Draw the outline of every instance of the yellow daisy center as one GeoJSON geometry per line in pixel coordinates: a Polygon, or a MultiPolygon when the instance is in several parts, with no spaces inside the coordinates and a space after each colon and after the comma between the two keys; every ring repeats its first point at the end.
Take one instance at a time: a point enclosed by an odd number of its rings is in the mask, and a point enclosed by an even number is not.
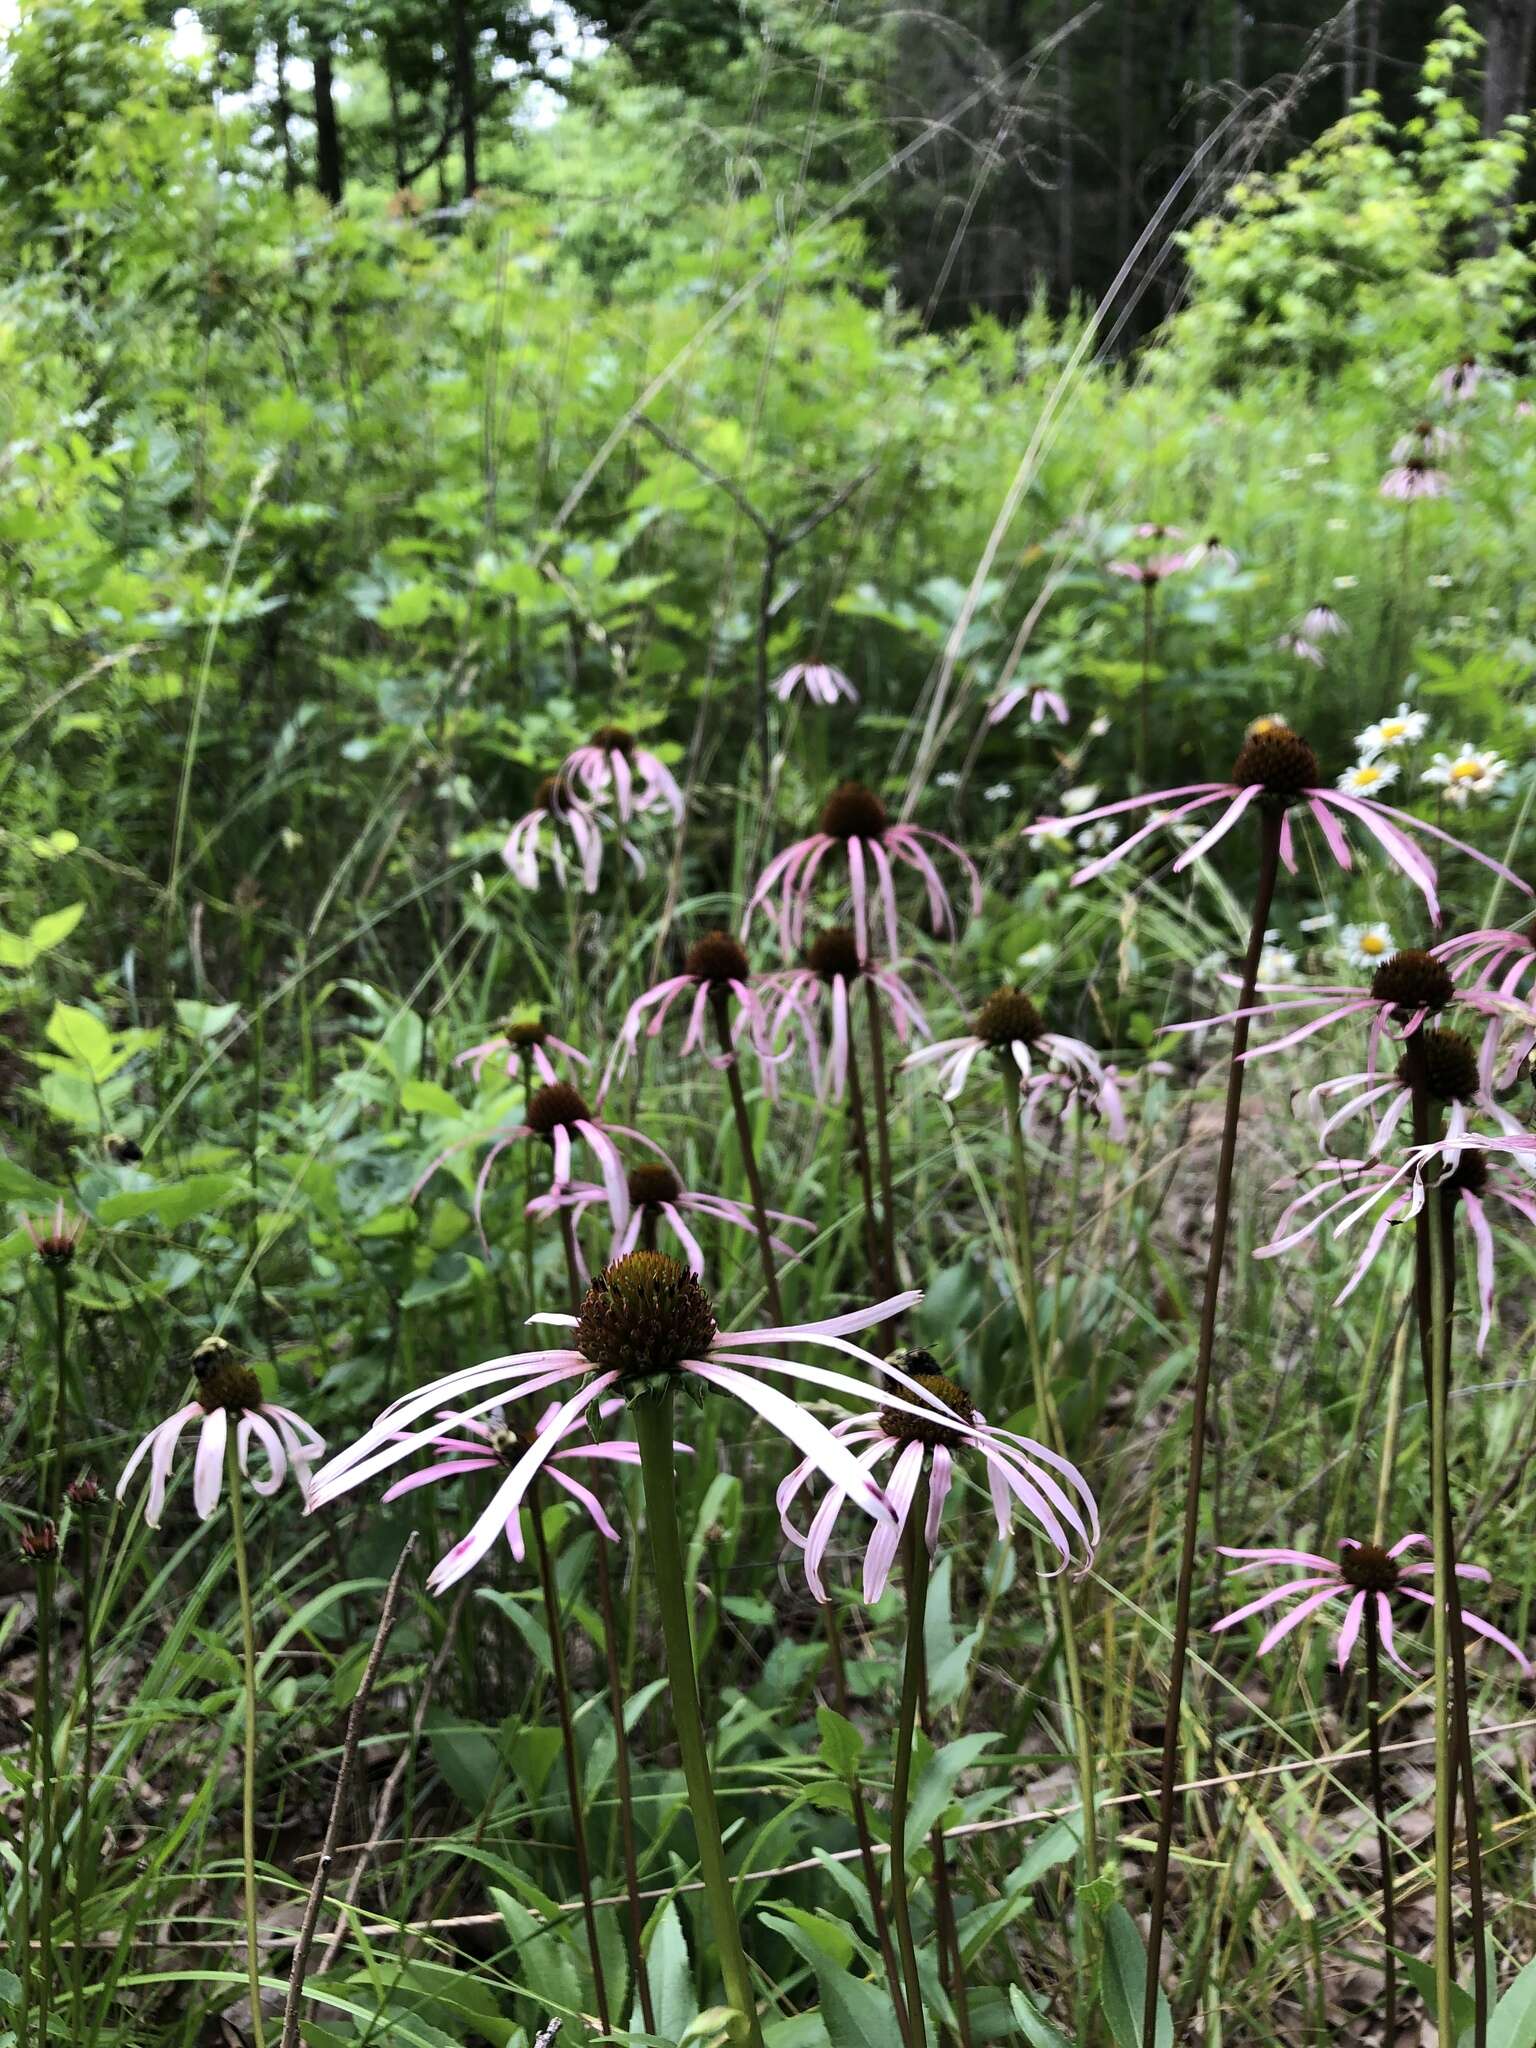
{"type": "Polygon", "coordinates": [[[1360,938],[1359,945],[1362,952],[1368,955],[1376,955],[1384,953],[1387,949],[1385,941],[1378,934],[1368,933],[1360,938]]]}
{"type": "Polygon", "coordinates": [[[1483,772],[1481,763],[1473,758],[1455,762],[1450,771],[1451,780],[1461,781],[1477,779],[1483,772]]]}
{"type": "Polygon", "coordinates": [[[1390,742],[1403,737],[1407,730],[1407,725],[1406,721],[1399,719],[1381,721],[1380,732],[1383,740],[1390,742]]]}
{"type": "Polygon", "coordinates": [[[1381,771],[1371,766],[1361,766],[1356,769],[1353,778],[1354,785],[1358,787],[1371,787],[1380,779],[1381,771]]]}

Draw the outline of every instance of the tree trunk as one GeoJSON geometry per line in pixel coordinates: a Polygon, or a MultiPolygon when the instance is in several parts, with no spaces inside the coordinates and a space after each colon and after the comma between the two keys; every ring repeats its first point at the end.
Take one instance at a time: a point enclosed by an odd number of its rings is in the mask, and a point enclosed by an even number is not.
{"type": "Polygon", "coordinates": [[[1366,0],[1364,42],[1363,87],[1366,92],[1374,92],[1377,87],[1380,48],[1381,0],[1366,0]]]}
{"type": "Polygon", "coordinates": [[[330,46],[320,34],[311,32],[311,42],[314,83],[313,87],[316,130],[316,183],[318,189],[331,205],[338,206],[342,202],[344,177],[340,134],[335,105],[332,55],[330,46]]]}
{"type": "MultiPolygon", "coordinates": [[[[1058,47],[1057,59],[1059,190],[1057,253],[1058,290],[1063,307],[1069,303],[1074,279],[1074,180],[1071,34],[1065,33],[1058,47]]],[[[1075,11],[1074,0],[1061,0],[1059,24],[1066,31],[1075,11]]]]}
{"type": "Polygon", "coordinates": [[[392,53],[385,49],[385,67],[390,119],[390,128],[395,188],[398,193],[404,191],[410,183],[406,162],[400,87],[391,59],[392,53]]]}
{"type": "Polygon", "coordinates": [[[1497,133],[1512,114],[1523,111],[1536,0],[1488,0],[1486,26],[1482,128],[1485,136],[1497,133]]]}
{"type": "Polygon", "coordinates": [[[1122,262],[1132,246],[1133,177],[1132,117],[1134,105],[1134,49],[1136,0],[1121,0],[1120,40],[1118,60],[1116,259],[1122,262]]]}
{"type": "Polygon", "coordinates": [[[292,110],[286,74],[289,51],[286,21],[279,21],[275,37],[275,82],[274,123],[278,136],[283,163],[284,191],[291,195],[298,187],[298,171],[291,131],[292,110]]]}
{"type": "Polygon", "coordinates": [[[477,116],[473,36],[467,0],[453,0],[454,72],[460,111],[461,144],[463,164],[463,189],[466,200],[473,197],[478,187],[477,142],[477,116]]]}

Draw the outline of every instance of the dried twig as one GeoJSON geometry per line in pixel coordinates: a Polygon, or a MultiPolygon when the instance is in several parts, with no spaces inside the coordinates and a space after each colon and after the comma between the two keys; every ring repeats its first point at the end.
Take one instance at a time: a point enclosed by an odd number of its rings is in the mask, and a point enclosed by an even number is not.
{"type": "Polygon", "coordinates": [[[347,1787],[361,1734],[364,1714],[395,1619],[405,1568],[417,1544],[417,1531],[410,1532],[387,1586],[376,1635],[349,1711],[332,1804],[320,1857],[293,1955],[283,2020],[281,2048],[299,2048],[299,2016],[309,1955],[313,1943],[326,1882],[334,1852],[347,1787]]]}

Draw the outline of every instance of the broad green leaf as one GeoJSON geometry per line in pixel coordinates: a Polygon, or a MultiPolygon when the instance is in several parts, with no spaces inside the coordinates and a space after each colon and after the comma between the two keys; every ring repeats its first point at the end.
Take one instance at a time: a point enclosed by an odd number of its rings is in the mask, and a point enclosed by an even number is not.
{"type": "MultiPolygon", "coordinates": [[[[1488,2023],[1488,2048],[1536,2048],[1536,1960],[1524,1966],[1494,2008],[1488,2023]]],[[[1458,2024],[1467,2025],[1471,2017],[1458,2015],[1458,2024]]]]}
{"type": "Polygon", "coordinates": [[[830,1772],[841,1779],[847,1780],[856,1771],[865,1751],[864,1738],[854,1724],[828,1706],[818,1706],[817,1719],[820,1735],[820,1753],[830,1772]]]}
{"type": "Polygon", "coordinates": [[[72,1005],[56,1004],[45,1029],[48,1039],[73,1061],[84,1067],[93,1080],[101,1081],[110,1077],[116,1063],[112,1034],[101,1020],[85,1009],[72,1005]]]}
{"type": "Polygon", "coordinates": [[[1020,2030],[1033,2048],[1072,2048],[1071,2041],[1042,2016],[1019,1986],[1012,1986],[1009,1994],[1011,2010],[1020,2030]]]}
{"type": "Polygon", "coordinates": [[[239,1014],[239,1003],[208,1004],[188,999],[177,999],[175,1006],[178,1019],[189,1034],[198,1040],[208,1040],[216,1037],[232,1023],[239,1014]]]}
{"type": "Polygon", "coordinates": [[[683,1927],[674,1902],[669,1900],[652,1926],[646,1951],[647,1967],[658,2032],[673,2041],[698,2017],[699,2009],[683,1927]]]}
{"type": "MultiPolygon", "coordinates": [[[[1138,1928],[1124,1904],[1112,1904],[1104,1918],[1105,1943],[1100,1976],[1100,2000],[1118,2048],[1142,2048],[1142,2025],[1146,1987],[1147,1957],[1138,1928]]],[[[1158,1987],[1155,2048],[1172,2048],[1173,2034],[1171,2013],[1165,1993],[1158,1987]]]]}

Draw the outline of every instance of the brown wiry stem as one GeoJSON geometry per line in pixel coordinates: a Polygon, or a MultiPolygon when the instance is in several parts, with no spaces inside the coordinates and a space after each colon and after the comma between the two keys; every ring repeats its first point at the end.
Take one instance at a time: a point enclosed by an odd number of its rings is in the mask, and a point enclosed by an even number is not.
{"type": "MultiPolygon", "coordinates": [[[[1190,1452],[1160,1777],[1158,1830],[1151,1889],[1147,1971],[1142,2030],[1143,2048],[1154,2048],[1168,1881],[1175,1816],[1182,1701],[1187,1657],[1207,1419],[1221,1284],[1230,1217],[1238,1129],[1246,1068],[1244,1058],[1249,1036],[1249,1017],[1240,1014],[1233,1028],[1222,1139],[1217,1167],[1212,1225],[1193,1387],[1190,1452]]],[[[1277,880],[1283,812],[1267,805],[1260,813],[1260,865],[1237,1011],[1252,1008],[1262,950],[1277,880]]]]}
{"type": "Polygon", "coordinates": [[[728,992],[721,987],[711,990],[711,1009],[722,1052],[739,1144],[748,1183],[768,1305],[775,1326],[783,1322],[783,1310],[771,1233],[753,1141],[751,1121],[730,1029],[728,992]]]}
{"type": "MultiPolygon", "coordinates": [[[[1462,1792],[1470,1899],[1474,2005],[1473,2048],[1486,2048],[1489,2007],[1479,1812],[1471,1747],[1465,1633],[1456,1564],[1454,1525],[1449,1489],[1448,1396],[1454,1299],[1454,1207],[1438,1188],[1426,1186],[1425,1199],[1415,1218],[1415,1301],[1431,1440],[1439,1435],[1447,1477],[1436,1505],[1451,1551],[1444,1564],[1449,1591],[1447,1620],[1452,1682],[1452,1735],[1462,1792]],[[1446,1400],[1435,1399],[1434,1357],[1437,1332],[1433,1274],[1436,1249],[1443,1274],[1438,1333],[1446,1363],[1446,1400]],[[1438,1248],[1432,1242],[1431,1232],[1438,1232],[1438,1248]]],[[[1414,1145],[1432,1143],[1436,1117],[1427,1077],[1422,1032],[1414,1032],[1404,1043],[1403,1071],[1410,1088],[1414,1145]]],[[[1449,1808],[1454,1821],[1454,1788],[1449,1808]]]]}
{"type": "MultiPolygon", "coordinates": [[[[884,1905],[883,1886],[878,1875],[868,1814],[856,1765],[849,1773],[848,1788],[861,1865],[886,1974],[887,1984],[905,2048],[912,2048],[912,2035],[900,1986],[900,1973],[884,1905]]],[[[851,1720],[851,1706],[836,1612],[829,1601],[822,1608],[829,1651],[829,1662],[835,1707],[844,1720],[851,1720]]]]}
{"type": "MultiPolygon", "coordinates": [[[[874,1180],[873,1158],[859,1063],[854,1037],[850,1031],[847,1048],[847,1086],[849,1110],[863,1198],[865,1251],[870,1271],[870,1285],[877,1298],[889,1291],[884,1284],[884,1266],[874,1180]]],[[[888,1325],[880,1325],[865,1339],[872,1349],[883,1350],[888,1340],[888,1325]]]]}
{"type": "MultiPolygon", "coordinates": [[[[942,1826],[936,1821],[930,1834],[937,1929],[941,1955],[947,1957],[946,1986],[953,2004],[961,2048],[972,2048],[972,2042],[964,1964],[949,1881],[945,1841],[942,1826]]],[[[934,1738],[928,1699],[925,1634],[919,1641],[919,1722],[930,1743],[934,1738]]],[[[920,1548],[926,1561],[926,1500],[921,1522],[914,1514],[908,1525],[908,1569],[910,1578],[913,1557],[920,1548]]]]}
{"type": "MultiPolygon", "coordinates": [[[[626,1921],[631,1964],[645,2031],[656,2033],[655,2013],[643,1942],[645,1920],[640,1901],[638,1858],[628,1740],[624,1714],[625,1698],[618,1648],[617,1624],[605,1538],[599,1533],[596,1551],[599,1609],[604,1637],[607,1686],[615,1741],[615,1776],[627,1902],[626,1921]]],[[[582,1291],[572,1211],[561,1209],[568,1286],[573,1312],[579,1309],[582,1291]]],[[[641,1228],[646,1249],[654,1249],[654,1225],[648,1214],[641,1228]]]]}
{"type": "Polygon", "coordinates": [[[1381,1882],[1383,1938],[1384,2009],[1382,2040],[1390,2047],[1396,2040],[1396,1980],[1394,1887],[1391,1846],[1387,1825],[1381,1746],[1379,1627],[1375,1594],[1367,1594],[1364,1612],[1367,1683],[1367,1727],[1369,1751],[1371,1796],[1375,1819],[1381,1882]]]}

